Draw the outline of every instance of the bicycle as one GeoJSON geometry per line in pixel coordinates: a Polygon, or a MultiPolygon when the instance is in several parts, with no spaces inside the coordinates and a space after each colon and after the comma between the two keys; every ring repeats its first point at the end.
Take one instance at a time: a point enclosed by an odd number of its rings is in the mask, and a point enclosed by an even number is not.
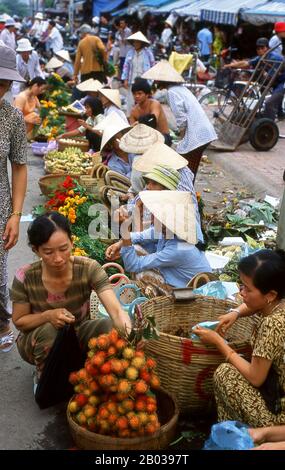
{"type": "Polygon", "coordinates": [[[243,109],[250,111],[261,98],[261,89],[259,83],[255,82],[248,83],[248,79],[243,75],[248,74],[252,75],[252,70],[242,69],[228,70],[230,69],[221,69],[217,74],[214,88],[206,94],[200,97],[199,102],[209,119],[215,123],[220,122],[224,122],[230,115],[239,98],[243,95],[243,109]],[[242,80],[235,79],[237,73],[242,80]],[[244,92],[246,88],[246,94],[244,92]]]}

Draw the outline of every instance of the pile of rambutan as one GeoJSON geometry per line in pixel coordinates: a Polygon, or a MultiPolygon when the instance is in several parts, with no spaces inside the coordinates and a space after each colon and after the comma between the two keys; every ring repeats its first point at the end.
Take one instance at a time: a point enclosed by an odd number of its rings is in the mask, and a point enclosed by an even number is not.
{"type": "Polygon", "coordinates": [[[161,382],[155,373],[156,363],[153,358],[147,358],[144,352],[134,348],[113,329],[110,333],[101,335],[97,338],[91,338],[88,343],[89,349],[84,368],[70,374],[69,381],[74,387],[75,394],[69,403],[68,408],[73,420],[80,426],[93,432],[120,438],[152,435],[159,429],[160,425],[157,414],[157,401],[153,390],[158,389],[161,382]]]}

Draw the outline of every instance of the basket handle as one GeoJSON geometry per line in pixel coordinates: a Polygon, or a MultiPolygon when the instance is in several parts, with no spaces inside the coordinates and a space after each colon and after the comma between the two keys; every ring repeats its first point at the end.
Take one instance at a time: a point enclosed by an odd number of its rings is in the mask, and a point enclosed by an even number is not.
{"type": "Polygon", "coordinates": [[[142,297],[138,297],[131,302],[131,304],[129,304],[129,308],[128,313],[131,319],[133,316],[134,310],[135,306],[136,306],[145,302],[146,301],[150,300],[149,299],[143,296],[142,297]]]}
{"type": "Polygon", "coordinates": [[[107,269],[111,267],[116,268],[120,273],[124,274],[124,268],[119,264],[114,262],[110,262],[105,264],[101,267],[104,269],[107,269]]]}
{"type": "Polygon", "coordinates": [[[96,178],[103,178],[105,174],[106,174],[109,169],[107,166],[100,163],[93,165],[93,167],[91,173],[91,177],[96,178]]]}
{"type": "Polygon", "coordinates": [[[126,304],[121,301],[120,298],[121,293],[127,288],[130,289],[134,290],[137,297],[138,298],[140,298],[141,294],[141,292],[139,288],[136,284],[125,284],[119,288],[116,294],[118,299],[120,302],[121,306],[125,309],[129,308],[130,306],[134,302],[131,302],[131,304],[126,304]]]}
{"type": "Polygon", "coordinates": [[[128,277],[125,274],[121,273],[115,273],[109,277],[109,281],[111,282],[113,289],[114,288],[118,286],[119,286],[120,282],[122,279],[128,282],[130,281],[128,277]],[[112,282],[112,281],[116,279],[118,279],[118,281],[116,282],[112,282]]]}

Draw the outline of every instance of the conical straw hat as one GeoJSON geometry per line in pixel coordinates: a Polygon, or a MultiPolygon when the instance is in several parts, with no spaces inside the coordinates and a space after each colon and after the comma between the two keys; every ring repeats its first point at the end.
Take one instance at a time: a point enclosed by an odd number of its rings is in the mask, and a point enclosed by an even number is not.
{"type": "MultiPolygon", "coordinates": [[[[112,122],[117,118],[113,116],[118,116],[118,114],[114,111],[112,111],[109,115],[100,120],[94,127],[95,130],[104,131],[108,126],[112,124],[112,122]]],[[[120,116],[119,117],[122,119],[120,116]]]]}
{"type": "MultiPolygon", "coordinates": [[[[147,209],[153,214],[156,219],[168,229],[166,233],[166,238],[172,238],[171,234],[175,234],[179,238],[186,241],[190,244],[194,245],[197,243],[195,210],[191,193],[184,191],[174,191],[167,190],[163,191],[141,191],[139,194],[141,200],[147,209]]],[[[154,226],[156,227],[157,222],[155,221],[154,226]]]]}
{"type": "Polygon", "coordinates": [[[104,86],[101,82],[92,78],[91,78],[77,85],[77,89],[83,92],[96,92],[104,86]]]}
{"type": "Polygon", "coordinates": [[[135,159],[133,163],[133,168],[138,171],[144,172],[148,172],[152,171],[155,166],[159,165],[164,166],[164,165],[168,166],[177,170],[185,167],[188,165],[188,161],[183,157],[171,148],[163,143],[158,142],[153,145],[141,156],[135,159]]]}
{"type": "Polygon", "coordinates": [[[158,142],[163,143],[164,141],[164,136],[158,131],[144,124],[137,124],[128,132],[122,137],[119,145],[122,150],[131,153],[142,154],[146,151],[153,145],[158,142]]]}
{"type": "Polygon", "coordinates": [[[121,108],[121,102],[119,90],[115,89],[108,89],[102,88],[101,90],[100,88],[100,93],[113,103],[115,105],[119,108],[121,108]]]}
{"type": "Polygon", "coordinates": [[[105,121],[105,124],[102,137],[101,146],[100,150],[102,150],[105,146],[116,134],[125,129],[129,129],[130,125],[124,120],[115,112],[113,112],[106,119],[107,123],[107,125],[105,121]]]}
{"type": "Polygon", "coordinates": [[[176,83],[184,83],[184,80],[182,76],[170,65],[168,61],[164,60],[158,63],[151,68],[142,75],[142,79],[143,78],[150,80],[161,81],[176,83]]]}
{"type": "Polygon", "coordinates": [[[55,69],[61,67],[63,64],[64,63],[55,57],[52,57],[48,62],[45,67],[47,68],[45,69],[55,69]]]}
{"type": "Polygon", "coordinates": [[[139,41],[146,44],[150,44],[150,41],[145,37],[143,33],[139,31],[131,35],[127,38],[127,41],[139,41]]]}
{"type": "Polygon", "coordinates": [[[72,61],[70,55],[68,51],[64,49],[61,50],[56,52],[55,55],[60,58],[61,58],[65,61],[72,63],[72,61]]]}

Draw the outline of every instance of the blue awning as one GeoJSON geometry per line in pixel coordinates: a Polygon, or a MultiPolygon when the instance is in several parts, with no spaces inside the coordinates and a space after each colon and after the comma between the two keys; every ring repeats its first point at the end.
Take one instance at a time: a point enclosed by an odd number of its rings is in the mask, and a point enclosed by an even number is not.
{"type": "Polygon", "coordinates": [[[285,0],[281,0],[277,1],[270,1],[264,2],[255,8],[248,9],[244,10],[241,14],[242,19],[252,24],[257,25],[261,25],[267,23],[274,23],[280,21],[285,21],[285,0]]]}
{"type": "Polygon", "coordinates": [[[101,11],[102,12],[110,12],[114,10],[120,6],[126,0],[93,0],[93,16],[100,16],[101,11]]]}
{"type": "Polygon", "coordinates": [[[142,5],[154,7],[158,7],[168,3],[171,3],[171,0],[143,0],[140,2],[142,5]]]}
{"type": "Polygon", "coordinates": [[[217,3],[217,0],[209,0],[209,6],[204,6],[201,10],[201,21],[208,21],[217,24],[221,24],[236,25],[238,21],[239,13],[246,8],[254,8],[262,3],[262,0],[235,0],[233,3],[228,0],[219,0],[217,3]]]}
{"type": "MultiPolygon", "coordinates": [[[[210,4],[213,4],[213,0],[193,0],[192,2],[185,6],[178,8],[174,10],[178,15],[183,17],[187,17],[187,19],[192,19],[195,21],[200,21],[201,10],[210,4]]],[[[217,1],[218,0],[214,0],[216,5],[217,1]]]]}
{"type": "Polygon", "coordinates": [[[162,6],[154,10],[154,13],[170,13],[171,11],[175,11],[180,8],[187,6],[191,3],[193,3],[193,0],[179,0],[175,1],[170,1],[172,2],[162,6]]]}

